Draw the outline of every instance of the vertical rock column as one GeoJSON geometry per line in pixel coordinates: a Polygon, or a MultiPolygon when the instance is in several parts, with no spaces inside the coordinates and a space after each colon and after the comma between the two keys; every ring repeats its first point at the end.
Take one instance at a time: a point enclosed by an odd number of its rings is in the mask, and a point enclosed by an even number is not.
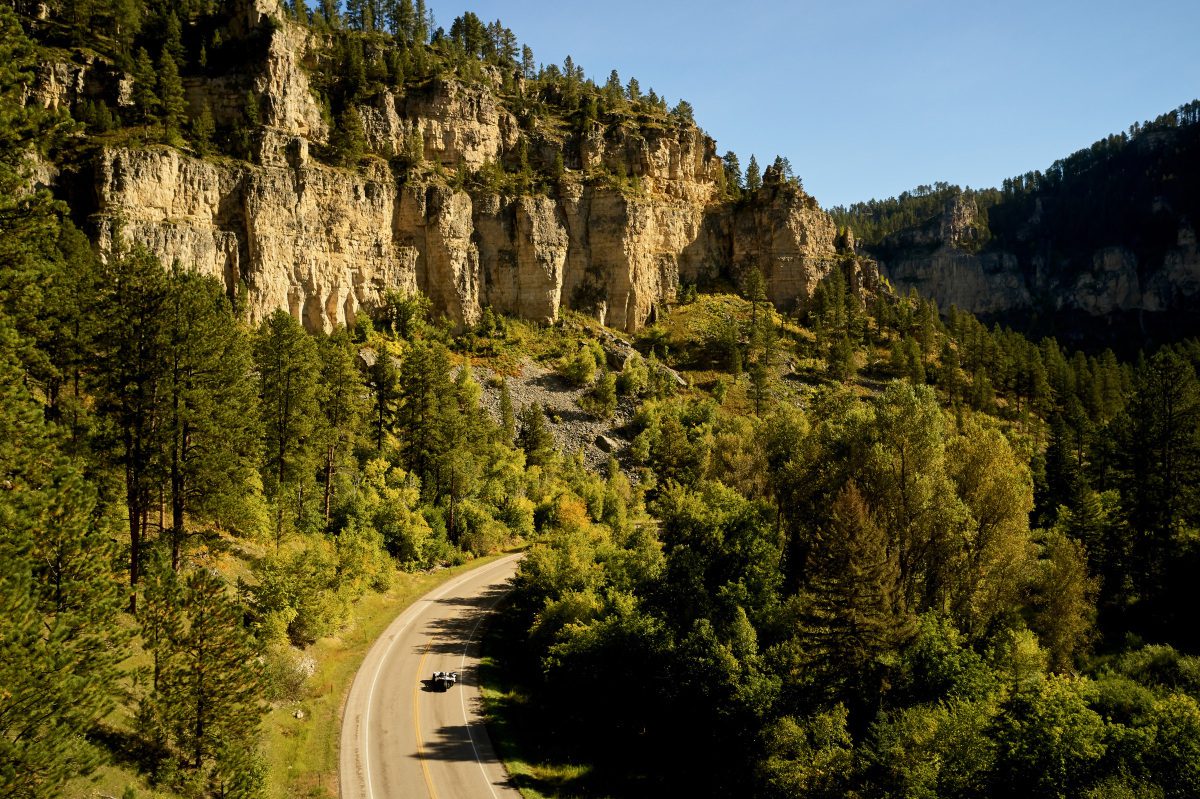
{"type": "Polygon", "coordinates": [[[474,229],[471,197],[463,192],[456,192],[443,186],[432,186],[427,191],[427,223],[425,227],[426,284],[423,288],[435,308],[445,311],[450,319],[459,324],[474,325],[481,316],[480,294],[480,265],[479,250],[473,239],[474,229]]]}

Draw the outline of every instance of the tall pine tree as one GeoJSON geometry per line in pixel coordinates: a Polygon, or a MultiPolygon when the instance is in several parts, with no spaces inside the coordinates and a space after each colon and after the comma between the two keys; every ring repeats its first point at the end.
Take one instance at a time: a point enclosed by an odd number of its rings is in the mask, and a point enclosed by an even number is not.
{"type": "Polygon", "coordinates": [[[261,324],[254,343],[254,359],[260,378],[260,405],[263,427],[264,459],[262,474],[266,495],[275,505],[277,544],[281,539],[287,525],[295,525],[302,517],[306,498],[311,492],[319,443],[314,435],[320,412],[317,402],[319,365],[314,341],[288,313],[278,309],[261,324]]]}

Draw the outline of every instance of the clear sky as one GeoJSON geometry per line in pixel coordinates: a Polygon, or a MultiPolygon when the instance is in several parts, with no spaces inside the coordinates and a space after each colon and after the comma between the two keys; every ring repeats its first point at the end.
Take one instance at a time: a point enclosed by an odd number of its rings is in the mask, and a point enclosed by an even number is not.
{"type": "Polygon", "coordinates": [[[733,2],[662,0],[429,0],[438,25],[448,28],[454,17],[470,9],[486,21],[499,19],[533,49],[538,63],[561,63],[568,54],[600,83],[616,68],[623,80],[636,76],[643,91],[653,88],[672,103],[682,97],[694,105],[697,122],[718,141],[719,153],[734,149],[744,166],[753,152],[765,166],[778,154],[788,157],[806,187],[825,207],[894,194],[939,180],[977,187],[997,186],[1005,177],[1044,167],[1106,135],[1200,97],[1200,0],[877,0],[733,2]]]}

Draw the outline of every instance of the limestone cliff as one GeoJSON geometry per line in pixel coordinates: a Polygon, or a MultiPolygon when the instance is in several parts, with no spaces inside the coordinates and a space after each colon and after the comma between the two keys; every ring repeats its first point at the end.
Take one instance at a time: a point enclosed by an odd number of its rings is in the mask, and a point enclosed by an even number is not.
{"type": "MultiPolygon", "coordinates": [[[[423,291],[441,313],[462,324],[476,321],[485,307],[537,320],[554,320],[562,307],[590,312],[611,326],[633,331],[651,319],[659,303],[672,300],[681,281],[737,280],[750,268],[762,269],[771,299],[787,311],[804,300],[836,261],[834,225],[809,196],[791,185],[777,186],[736,205],[724,199],[715,143],[691,123],[630,126],[593,124],[576,135],[522,121],[500,99],[501,74],[489,67],[476,82],[443,75],[422,84],[390,89],[357,106],[368,153],[403,153],[418,137],[422,154],[415,165],[370,155],[352,169],[330,166],[323,157],[334,134],[308,81],[321,43],[310,28],[281,21],[271,0],[240,3],[229,28],[260,52],[244,72],[188,81],[188,98],[194,109],[207,104],[219,125],[235,125],[247,95],[258,106],[247,158],[201,157],[169,146],[101,146],[75,174],[90,176],[91,185],[68,193],[87,196],[88,222],[106,251],[137,244],[168,262],[177,261],[222,278],[231,294],[244,284],[253,320],[284,307],[314,330],[350,323],[390,290],[423,291]],[[450,179],[527,157],[543,170],[559,158],[560,175],[537,191],[503,193],[450,179]]],[[[128,103],[127,75],[102,73],[98,65],[48,65],[30,95],[34,103],[72,105],[87,97],[108,97],[116,108],[128,103]]]]}
{"type": "MultiPolygon", "coordinates": [[[[975,313],[1012,322],[1034,332],[1052,333],[1085,343],[1117,346],[1135,341],[1173,340],[1200,332],[1200,255],[1195,231],[1200,223],[1200,198],[1194,188],[1200,176],[1200,117],[1192,104],[1128,135],[1113,136],[1055,164],[1047,171],[1008,182],[1004,190],[968,192],[945,186],[936,194],[907,198],[910,209],[944,196],[940,211],[925,215],[925,220],[878,236],[863,251],[879,259],[882,270],[900,290],[913,287],[947,307],[952,304],[975,313]]],[[[838,209],[839,220],[854,225],[853,215],[838,209]]],[[[903,212],[905,197],[889,206],[903,212]]]]}
{"type": "Polygon", "coordinates": [[[904,233],[889,243],[901,245],[897,256],[880,262],[881,271],[899,288],[914,287],[922,294],[936,298],[942,307],[953,305],[980,315],[1013,317],[1041,308],[1101,319],[1127,314],[1161,314],[1188,308],[1200,297],[1200,255],[1195,231],[1187,218],[1174,218],[1174,239],[1155,256],[1140,255],[1133,246],[1108,245],[1089,250],[1082,264],[1074,264],[1051,244],[1014,251],[1002,246],[980,250],[971,246],[978,231],[970,223],[975,209],[953,200],[935,225],[904,233]]]}
{"type": "Polygon", "coordinates": [[[1031,292],[1016,256],[1008,252],[979,252],[984,235],[978,223],[976,204],[959,196],[950,200],[941,215],[921,226],[900,231],[889,238],[887,250],[896,256],[880,260],[880,271],[901,291],[914,287],[922,295],[934,298],[943,309],[952,306],[985,316],[1032,308],[1031,292]]]}

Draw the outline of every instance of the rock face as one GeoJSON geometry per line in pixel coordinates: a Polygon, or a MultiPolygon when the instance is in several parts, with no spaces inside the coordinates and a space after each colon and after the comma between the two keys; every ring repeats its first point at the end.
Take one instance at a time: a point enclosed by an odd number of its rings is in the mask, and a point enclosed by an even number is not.
{"type": "MultiPolygon", "coordinates": [[[[499,74],[472,86],[443,78],[406,91],[392,90],[357,108],[371,153],[408,153],[419,139],[426,169],[403,170],[373,156],[353,171],[321,164],[309,154],[326,146],[332,135],[308,82],[307,66],[319,44],[310,30],[281,21],[275,0],[243,0],[233,14],[229,29],[263,50],[261,65],[243,74],[187,82],[188,98],[194,109],[206,104],[219,124],[232,125],[247,94],[260,105],[250,161],[195,157],[170,147],[102,148],[87,171],[95,184],[73,192],[90,197],[91,223],[105,252],[139,244],[169,263],[175,260],[222,279],[231,295],[244,287],[252,321],[284,307],[312,330],[348,325],[390,291],[426,293],[435,309],[462,325],[476,322],[484,308],[549,322],[565,307],[591,313],[612,327],[633,331],[652,319],[660,302],[673,300],[680,282],[741,278],[751,267],[763,270],[771,300],[790,311],[836,263],[835,226],[810,197],[789,184],[767,189],[737,207],[723,200],[718,185],[723,169],[713,141],[689,123],[639,129],[591,127],[569,146],[556,133],[525,130],[498,98],[499,74]],[[562,157],[566,169],[554,188],[541,194],[518,196],[453,189],[442,174],[516,161],[523,147],[542,169],[562,157]]],[[[125,76],[96,77],[96,67],[48,66],[30,96],[48,106],[78,102],[85,87],[119,105],[125,76]]]]}
{"type": "MultiPolygon", "coordinates": [[[[920,227],[899,232],[887,240],[888,250],[896,254],[879,262],[880,270],[898,289],[915,288],[922,294],[936,299],[941,307],[955,306],[979,315],[1019,317],[1040,309],[1087,321],[1185,311],[1200,297],[1200,257],[1195,230],[1185,217],[1176,217],[1177,240],[1161,254],[1161,262],[1142,257],[1126,246],[1106,246],[1093,250],[1086,264],[1073,266],[1059,255],[1053,239],[1042,241],[1029,234],[1030,245],[1021,253],[992,248],[979,249],[981,240],[975,203],[958,198],[950,201],[941,216],[920,227]]],[[[1025,228],[1031,231],[1039,222],[1036,212],[1025,228]]]]}

